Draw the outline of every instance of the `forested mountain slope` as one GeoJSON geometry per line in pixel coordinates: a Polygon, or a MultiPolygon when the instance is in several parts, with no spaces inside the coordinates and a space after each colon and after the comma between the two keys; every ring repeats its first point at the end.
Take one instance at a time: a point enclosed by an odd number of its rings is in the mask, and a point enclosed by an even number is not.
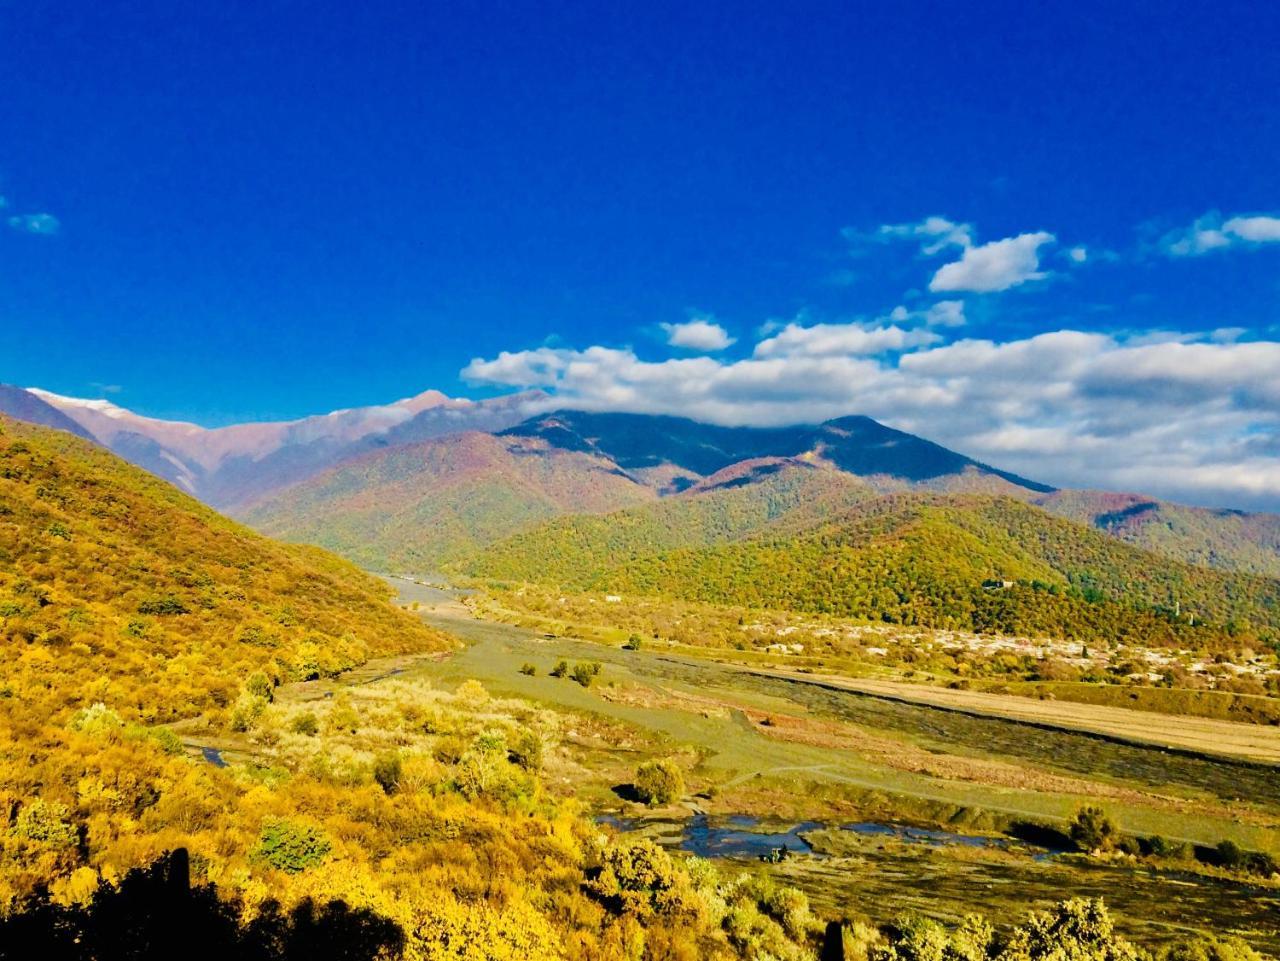
{"type": "Polygon", "coordinates": [[[1086,490],[1062,490],[1037,498],[1036,502],[1051,512],[1095,527],[1116,538],[1153,552],[1199,565],[1280,577],[1280,515],[1186,506],[1157,500],[1140,495],[1086,490]]]}
{"type": "Polygon", "coordinates": [[[250,524],[273,536],[320,544],[371,568],[427,571],[473,553],[502,538],[556,516],[602,513],[663,498],[678,498],[684,506],[652,514],[652,525],[693,523],[694,530],[717,523],[733,533],[796,509],[823,511],[831,496],[862,498],[889,491],[931,489],[1035,495],[1051,489],[993,469],[931,443],[859,417],[815,426],[776,428],[725,428],[672,417],[563,411],[534,418],[496,435],[466,434],[372,452],[261,501],[243,515],[250,524]],[[761,491],[697,503],[709,494],[758,486],[761,491]],[[813,495],[798,492],[814,483],[813,495]]]}
{"type": "Polygon", "coordinates": [[[374,654],[446,648],[448,640],[392,606],[386,586],[323,550],[275,543],[219,515],[164,482],[78,437],[0,417],[0,641],[5,649],[4,692],[20,700],[27,718],[58,716],[98,701],[109,701],[147,720],[170,719],[229,702],[249,674],[261,671],[274,678],[293,679],[347,669],[374,654]]]}
{"type": "Polygon", "coordinates": [[[375,570],[427,570],[545,519],[565,513],[605,511],[651,501],[656,495],[610,462],[592,454],[558,449],[536,439],[467,433],[418,444],[395,447],[349,461],[252,509],[245,519],[272,536],[320,544],[375,570]]]}
{"type": "Polygon", "coordinates": [[[1256,576],[1227,574],[1157,557],[1015,499],[972,495],[905,494],[862,501],[835,517],[806,520],[785,515],[739,538],[698,537],[699,526],[693,501],[670,501],[686,514],[665,518],[650,507],[588,520],[565,518],[499,543],[464,566],[469,575],[496,580],[540,582],[580,590],[605,590],[719,603],[829,613],[900,624],[1098,640],[1142,635],[1148,643],[1174,643],[1177,639],[1274,638],[1280,625],[1280,581],[1256,576]],[[680,537],[654,537],[655,529],[694,532],[680,537]]]}

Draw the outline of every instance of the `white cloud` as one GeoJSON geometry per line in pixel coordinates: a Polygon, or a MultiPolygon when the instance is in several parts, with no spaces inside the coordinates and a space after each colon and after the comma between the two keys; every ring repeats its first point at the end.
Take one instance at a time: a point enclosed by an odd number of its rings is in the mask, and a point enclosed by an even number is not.
{"type": "Polygon", "coordinates": [[[1073,263],[1080,264],[1087,262],[1089,255],[1087,248],[1083,246],[1076,246],[1066,250],[1066,255],[1073,263]]]}
{"type": "Polygon", "coordinates": [[[966,319],[963,300],[943,300],[932,305],[923,312],[923,321],[930,326],[956,327],[965,325],[966,319]]]}
{"type": "Polygon", "coordinates": [[[696,319],[683,323],[662,323],[662,328],[667,334],[667,343],[672,346],[701,351],[714,351],[723,350],[735,342],[724,327],[708,319],[696,319]]]}
{"type": "Polygon", "coordinates": [[[631,351],[599,347],[505,352],[493,360],[475,359],[462,373],[471,382],[555,391],[546,405],[673,414],[719,423],[774,425],[816,421],[859,412],[937,441],[985,461],[1048,483],[1138,491],[1196,502],[1280,510],[1280,343],[1205,340],[1203,336],[1174,334],[1145,340],[1068,329],[1008,342],[968,339],[948,344],[926,343],[907,353],[914,331],[902,327],[792,323],[757,344],[752,357],[732,361],[703,357],[647,362],[631,351]]]}
{"type": "Polygon", "coordinates": [[[889,352],[897,352],[938,342],[941,338],[931,331],[920,329],[909,330],[896,325],[884,326],[869,326],[858,323],[801,325],[791,322],[775,335],[758,343],[753,351],[756,358],[811,356],[871,356],[889,352]]]}
{"type": "Polygon", "coordinates": [[[1262,215],[1232,217],[1222,227],[1226,233],[1247,241],[1259,243],[1280,242],[1280,217],[1262,215]]]}
{"type": "Polygon", "coordinates": [[[923,310],[911,310],[901,304],[888,314],[887,320],[897,323],[921,322],[929,326],[946,327],[954,327],[963,326],[966,322],[964,302],[959,300],[944,300],[936,303],[923,310]]]}
{"type": "Polygon", "coordinates": [[[936,272],[929,286],[931,291],[957,291],[990,292],[1002,291],[1029,281],[1044,278],[1047,274],[1039,271],[1039,248],[1055,240],[1052,233],[1039,231],[988,243],[980,246],[966,248],[960,260],[944,265],[936,272]]]}
{"type": "Polygon", "coordinates": [[[972,245],[972,225],[953,222],[946,217],[934,215],[915,223],[884,225],[879,228],[879,236],[883,238],[914,238],[922,241],[922,252],[928,255],[933,255],[951,246],[967,248],[972,245]]]}
{"type": "Polygon", "coordinates": [[[8,218],[8,223],[11,228],[28,233],[44,235],[54,235],[60,230],[61,225],[58,219],[49,213],[36,213],[32,214],[16,215],[8,218]]]}
{"type": "Polygon", "coordinates": [[[1234,247],[1251,247],[1267,243],[1280,242],[1280,217],[1271,215],[1238,215],[1224,221],[1217,212],[1209,212],[1196,220],[1190,227],[1168,233],[1161,238],[1159,246],[1168,255],[1174,257],[1199,256],[1213,251],[1234,247]]]}

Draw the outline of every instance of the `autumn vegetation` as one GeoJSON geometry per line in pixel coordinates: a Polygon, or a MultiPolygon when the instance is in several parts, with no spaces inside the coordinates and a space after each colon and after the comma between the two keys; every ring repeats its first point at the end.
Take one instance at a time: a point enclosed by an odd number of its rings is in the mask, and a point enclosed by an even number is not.
{"type": "Polygon", "coordinates": [[[1211,570],[1152,555],[1016,499],[978,495],[903,494],[860,501],[826,517],[810,508],[728,537],[700,538],[698,522],[678,523],[671,512],[699,519],[709,510],[695,500],[672,501],[605,516],[559,518],[500,542],[462,566],[472,576],[498,582],[532,582],[575,591],[607,592],[858,618],[877,623],[1014,635],[1045,636],[1090,642],[1117,642],[1139,637],[1155,647],[1274,642],[1280,634],[1280,580],[1211,570]]]}
{"type": "MultiPolygon", "coordinates": [[[[100,925],[141,887],[138,879],[183,851],[195,899],[207,908],[209,939],[236,957],[318,956],[347,936],[345,957],[402,957],[413,961],[592,958],[601,961],[802,961],[838,941],[859,961],[1132,961],[1144,951],[1118,937],[1101,903],[1073,900],[1005,932],[975,918],[954,929],[915,917],[878,930],[853,919],[819,919],[805,895],[757,871],[726,869],[599,829],[573,800],[548,791],[542,772],[562,733],[556,718],[543,707],[495,696],[472,680],[449,692],[408,680],[340,690],[333,698],[310,698],[307,682],[334,678],[375,656],[444,652],[454,641],[391,604],[385,585],[321,550],[277,544],[215,514],[164,483],[71,435],[0,420],[0,958],[36,956],[32,944],[49,937],[85,958],[110,956],[94,941],[146,930],[154,911],[125,932],[100,925]],[[221,768],[191,751],[202,744],[237,751],[240,761],[221,768]]],[[[678,800],[684,789],[680,767],[659,759],[635,771],[636,791],[655,804],[678,800]]],[[[1243,944],[1215,939],[1181,944],[1166,961],[1257,961],[1243,944]]],[[[599,674],[598,664],[559,664],[552,674],[588,687],[599,674]]],[[[1220,613],[1250,619],[1244,630],[1268,629],[1244,598],[1225,599],[1220,613]]],[[[736,582],[733,565],[709,567],[694,565],[715,593],[736,582]]],[[[684,569],[682,560],[645,567],[657,590],[684,569]]],[[[848,558],[889,557],[850,542],[848,558]]],[[[1082,604],[1068,583],[1055,595],[1082,604]]]]}

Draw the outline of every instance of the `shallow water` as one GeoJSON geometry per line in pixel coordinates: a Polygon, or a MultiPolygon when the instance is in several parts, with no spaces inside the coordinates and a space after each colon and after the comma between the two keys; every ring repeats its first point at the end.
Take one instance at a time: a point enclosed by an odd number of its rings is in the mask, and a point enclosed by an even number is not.
{"type": "Polygon", "coordinates": [[[767,856],[783,848],[792,853],[803,852],[819,859],[826,856],[813,850],[804,835],[818,830],[829,829],[849,832],[860,836],[893,839],[906,843],[934,846],[958,845],[971,848],[993,848],[1005,850],[1023,850],[1039,856],[1061,853],[1024,844],[1007,838],[965,834],[884,822],[858,822],[841,825],[830,825],[815,821],[806,821],[795,824],[772,823],[748,816],[738,815],[713,820],[703,813],[679,822],[659,822],[604,815],[596,820],[625,832],[661,825],[660,840],[703,858],[746,858],[767,856]]]}
{"type": "Polygon", "coordinates": [[[892,823],[864,822],[826,826],[810,821],[797,825],[739,816],[713,820],[701,815],[684,821],[663,821],[605,816],[597,820],[622,831],[641,830],[665,846],[716,859],[757,860],[785,844],[794,856],[765,868],[772,875],[807,892],[814,904],[830,914],[863,915],[878,923],[887,923],[904,911],[914,911],[954,923],[972,912],[982,912],[1001,925],[1022,921],[1027,912],[1072,897],[1101,897],[1109,904],[1121,932],[1147,946],[1176,941],[1194,930],[1238,934],[1258,949],[1275,954],[1280,947],[1280,894],[1271,888],[1192,874],[1058,857],[1062,853],[1006,838],[964,834],[892,823]],[[824,855],[810,848],[803,835],[827,826],[864,837],[902,843],[867,843],[844,855],[824,855]],[[981,847],[1025,856],[1011,858],[964,855],[981,847]]]}
{"type": "Polygon", "coordinates": [[[217,767],[228,767],[227,763],[219,749],[211,747],[202,747],[201,752],[203,759],[217,767]]]}

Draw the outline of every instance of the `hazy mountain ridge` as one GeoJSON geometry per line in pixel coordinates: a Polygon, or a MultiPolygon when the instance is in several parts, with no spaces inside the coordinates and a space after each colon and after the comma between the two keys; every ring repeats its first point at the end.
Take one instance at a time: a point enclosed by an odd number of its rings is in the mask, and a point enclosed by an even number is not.
{"type": "Polygon", "coordinates": [[[91,434],[74,420],[33,392],[9,385],[0,384],[0,412],[20,421],[61,430],[89,440],[94,440],[91,434]]]}
{"type": "MultiPolygon", "coordinates": [[[[384,516],[401,518],[392,550],[366,507],[349,514],[335,504],[327,514],[309,488],[333,490],[317,476],[390,449],[473,431],[543,442],[549,449],[591,455],[608,462],[636,486],[661,497],[758,483],[776,471],[822,466],[856,478],[869,492],[883,494],[914,490],[1012,495],[1166,557],[1221,569],[1280,576],[1280,516],[1184,506],[1133,494],[1056,489],[981,463],[936,444],[856,415],[797,427],[760,428],[708,425],[676,417],[562,410],[525,416],[550,402],[536,391],[472,403],[431,391],[388,405],[345,410],[289,422],[235,425],[214,429],[141,417],[107,401],[82,401],[34,390],[0,386],[0,412],[98,440],[117,454],[216,506],[253,519],[285,537],[317,540],[371,565],[455,557],[555,514],[574,512],[551,491],[530,499],[471,475],[477,499],[463,510],[458,489],[432,502],[442,513],[433,532],[426,520],[431,508],[424,500],[414,516],[406,517],[403,504],[388,503],[384,516]],[[421,548],[410,547],[415,531],[423,532],[421,548]]],[[[620,494],[594,501],[591,511],[608,511],[637,502],[620,494]]],[[[423,499],[425,488],[412,495],[398,489],[387,496],[423,499]]]]}
{"type": "Polygon", "coordinates": [[[522,438],[470,432],[373,452],[345,462],[250,509],[244,519],[262,531],[283,538],[317,543],[376,569],[423,570],[476,549],[515,530],[561,514],[606,511],[652,500],[656,495],[609,461],[589,453],[558,449],[537,438],[522,438]]]}
{"type": "Polygon", "coordinates": [[[237,424],[219,428],[205,428],[195,424],[144,417],[106,400],[73,399],[38,389],[7,388],[0,395],[0,413],[80,433],[212,505],[223,509],[247,505],[268,493],[309,477],[341,461],[381,447],[418,441],[468,430],[496,431],[523,420],[543,398],[535,392],[478,401],[450,398],[435,389],[386,405],[347,409],[290,421],[237,424]],[[56,423],[50,420],[50,410],[63,418],[56,423]]]}
{"type": "MultiPolygon", "coordinates": [[[[976,490],[1029,497],[1052,489],[996,470],[933,444],[861,418],[793,428],[721,427],[673,417],[559,411],[530,418],[481,442],[478,435],[457,435],[370,453],[265,499],[242,515],[265,532],[288,539],[314,541],[374,568],[429,569],[444,561],[454,561],[493,542],[557,515],[604,513],[661,498],[696,499],[724,487],[752,487],[778,475],[789,486],[806,473],[822,479],[818,486],[860,498],[907,489],[976,490]],[[554,469],[533,472],[520,458],[548,458],[554,469]],[[473,462],[483,449],[483,469],[473,462]]],[[[772,485],[760,493],[766,500],[772,485]]]]}
{"type": "Polygon", "coordinates": [[[1188,506],[1162,501],[1136,494],[1081,490],[1062,490],[1036,499],[1036,503],[1053,513],[1093,526],[1116,538],[1154,552],[1203,566],[1280,577],[1280,515],[1188,506]]]}

